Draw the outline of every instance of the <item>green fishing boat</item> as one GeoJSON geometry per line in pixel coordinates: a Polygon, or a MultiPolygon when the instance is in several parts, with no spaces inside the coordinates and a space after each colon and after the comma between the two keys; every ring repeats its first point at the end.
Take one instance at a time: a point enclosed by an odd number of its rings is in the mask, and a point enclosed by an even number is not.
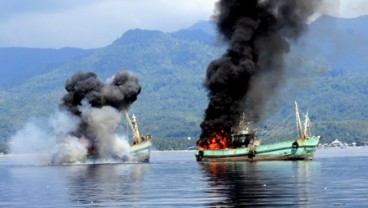
{"type": "Polygon", "coordinates": [[[297,138],[269,144],[261,145],[259,140],[256,135],[256,131],[249,127],[249,123],[241,122],[239,123],[239,127],[234,134],[231,135],[230,141],[235,148],[217,149],[199,149],[195,155],[198,162],[215,161],[250,161],[273,160],[312,160],[321,136],[310,136],[309,133],[310,121],[307,113],[305,116],[305,120],[303,125],[300,119],[297,103],[295,102],[296,121],[299,134],[297,138]]]}

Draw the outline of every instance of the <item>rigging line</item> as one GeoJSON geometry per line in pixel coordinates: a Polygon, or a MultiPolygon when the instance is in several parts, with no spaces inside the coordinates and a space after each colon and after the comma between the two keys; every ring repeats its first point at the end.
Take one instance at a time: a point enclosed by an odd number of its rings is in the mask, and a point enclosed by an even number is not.
{"type": "Polygon", "coordinates": [[[273,133],[278,130],[282,128],[279,128],[286,123],[290,118],[293,114],[289,114],[289,116],[283,121],[278,125],[276,126],[264,135],[265,136],[269,135],[269,134],[273,133]]]}

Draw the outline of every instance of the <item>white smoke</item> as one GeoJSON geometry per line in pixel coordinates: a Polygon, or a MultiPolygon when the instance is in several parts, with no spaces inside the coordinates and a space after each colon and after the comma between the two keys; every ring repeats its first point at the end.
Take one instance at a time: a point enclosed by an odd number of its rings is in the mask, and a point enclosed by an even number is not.
{"type": "Polygon", "coordinates": [[[42,163],[46,162],[48,163],[51,161],[44,161],[46,157],[50,160],[50,158],[53,153],[54,149],[60,141],[63,141],[68,133],[74,130],[78,127],[80,120],[76,117],[64,111],[58,111],[48,118],[46,119],[39,118],[37,119],[31,119],[26,123],[24,127],[19,130],[11,139],[10,146],[10,153],[13,154],[22,155],[26,154],[28,160],[36,163],[40,162],[42,163]]]}
{"type": "Polygon", "coordinates": [[[84,138],[79,138],[68,135],[67,134],[64,138],[55,145],[52,155],[51,163],[53,164],[70,163],[77,163],[84,162],[87,154],[88,141],[83,139],[84,138]]]}
{"type": "Polygon", "coordinates": [[[80,107],[82,114],[81,118],[73,115],[65,111],[58,111],[47,119],[33,119],[27,122],[25,126],[21,129],[11,138],[10,147],[10,153],[20,155],[27,155],[28,161],[35,163],[49,163],[56,164],[85,162],[90,141],[85,137],[80,138],[70,135],[70,132],[74,132],[80,124],[82,119],[87,123],[96,137],[96,142],[100,159],[105,160],[124,159],[128,157],[130,148],[128,141],[125,137],[117,135],[114,131],[115,126],[121,121],[121,114],[115,108],[108,106],[100,108],[93,108],[86,101],[80,107]]]}
{"type": "Polygon", "coordinates": [[[123,159],[124,157],[128,157],[130,146],[126,138],[120,136],[115,133],[114,129],[121,119],[121,113],[114,108],[109,106],[105,106],[101,108],[94,108],[84,102],[81,108],[82,118],[88,125],[94,133],[97,145],[96,146],[98,149],[100,159],[123,159]]]}

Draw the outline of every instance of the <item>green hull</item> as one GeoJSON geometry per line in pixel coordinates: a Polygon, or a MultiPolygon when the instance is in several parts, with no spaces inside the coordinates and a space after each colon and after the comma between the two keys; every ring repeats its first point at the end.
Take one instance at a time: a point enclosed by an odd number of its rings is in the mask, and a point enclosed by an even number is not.
{"type": "Polygon", "coordinates": [[[291,140],[269,144],[256,146],[253,150],[247,147],[243,148],[228,149],[214,150],[199,150],[196,154],[197,161],[249,161],[272,160],[312,160],[320,138],[319,136],[317,137],[307,137],[304,141],[300,140],[294,141],[296,140],[291,140]]]}

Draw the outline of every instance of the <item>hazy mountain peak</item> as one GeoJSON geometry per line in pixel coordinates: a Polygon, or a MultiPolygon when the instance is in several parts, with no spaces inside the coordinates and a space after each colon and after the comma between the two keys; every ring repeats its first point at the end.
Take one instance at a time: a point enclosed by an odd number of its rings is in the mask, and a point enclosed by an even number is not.
{"type": "Polygon", "coordinates": [[[129,30],[123,34],[120,38],[114,41],[113,44],[123,44],[135,42],[136,43],[150,41],[158,38],[163,37],[166,35],[164,32],[156,30],[150,30],[136,29],[132,29],[134,30],[129,30]]]}
{"type": "Polygon", "coordinates": [[[200,21],[196,23],[187,28],[182,29],[171,33],[171,34],[174,38],[193,41],[198,41],[209,45],[213,45],[215,41],[216,33],[215,26],[213,22],[207,21],[200,21]]]}
{"type": "Polygon", "coordinates": [[[200,30],[212,36],[216,36],[216,30],[215,23],[211,21],[199,21],[189,27],[183,30],[195,31],[193,30],[200,30]]]}

